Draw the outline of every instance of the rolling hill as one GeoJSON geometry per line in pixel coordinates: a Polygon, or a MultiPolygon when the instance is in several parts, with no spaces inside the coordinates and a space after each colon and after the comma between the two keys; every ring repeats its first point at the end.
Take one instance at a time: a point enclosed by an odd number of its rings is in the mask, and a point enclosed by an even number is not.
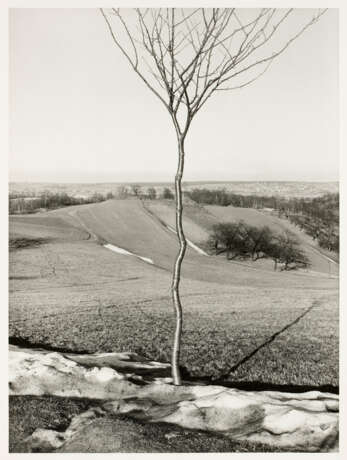
{"type": "Polygon", "coordinates": [[[239,208],[231,206],[224,207],[220,206],[205,206],[208,212],[222,222],[243,220],[248,224],[256,226],[262,226],[266,225],[275,232],[280,233],[288,229],[295,234],[308,257],[311,263],[311,270],[313,271],[335,275],[338,275],[339,267],[332,255],[326,255],[318,246],[313,239],[293,225],[287,219],[282,219],[267,212],[262,212],[258,210],[249,208],[239,208]]]}
{"type": "MultiPolygon", "coordinates": [[[[338,275],[339,266],[334,259],[334,255],[322,250],[308,235],[301,231],[287,220],[279,218],[268,212],[249,208],[242,208],[230,206],[199,205],[190,200],[186,200],[183,213],[184,215],[184,229],[187,237],[197,244],[204,244],[207,240],[212,231],[213,225],[222,222],[233,222],[242,220],[249,225],[260,226],[268,226],[274,233],[281,233],[286,230],[292,231],[298,238],[302,247],[310,260],[311,266],[309,271],[304,271],[313,273],[317,272],[334,276],[338,275]]],[[[145,207],[162,222],[173,227],[175,225],[174,202],[154,200],[156,201],[145,201],[145,207]]],[[[272,271],[273,267],[272,261],[265,261],[261,260],[250,264],[254,268],[272,271]]],[[[251,262],[246,262],[242,264],[246,266],[251,262]]]]}
{"type": "MultiPolygon", "coordinates": [[[[145,208],[140,200],[110,200],[102,203],[69,207],[28,216],[10,216],[10,238],[43,238],[43,245],[10,251],[10,298],[9,323],[11,339],[52,348],[79,351],[134,351],[157,360],[168,361],[174,324],[170,291],[172,266],[178,247],[177,236],[163,225],[164,208],[161,218],[145,208]],[[137,258],[111,251],[104,244],[110,244],[153,260],[153,265],[137,258]]],[[[184,309],[184,331],[182,351],[182,363],[190,374],[204,376],[229,373],[232,381],[306,385],[338,384],[338,281],[324,273],[316,274],[276,273],[215,257],[205,257],[189,247],[183,267],[182,298],[184,309]]],[[[188,233],[192,240],[207,232],[206,227],[216,219],[210,212],[202,213],[194,207],[189,216],[188,233]]]]}

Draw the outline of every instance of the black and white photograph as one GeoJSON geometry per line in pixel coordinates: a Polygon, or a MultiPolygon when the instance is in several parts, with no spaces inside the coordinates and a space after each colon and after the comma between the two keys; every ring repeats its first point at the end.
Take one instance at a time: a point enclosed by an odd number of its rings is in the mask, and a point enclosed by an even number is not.
{"type": "Polygon", "coordinates": [[[0,447],[7,453],[139,454],[236,453],[339,453],[340,323],[340,170],[339,8],[319,2],[291,6],[289,2],[236,2],[180,5],[124,4],[60,5],[9,5],[8,13],[8,184],[4,227],[8,224],[8,260],[3,285],[9,297],[2,309],[8,308],[8,346],[7,414],[9,445],[0,447]]]}

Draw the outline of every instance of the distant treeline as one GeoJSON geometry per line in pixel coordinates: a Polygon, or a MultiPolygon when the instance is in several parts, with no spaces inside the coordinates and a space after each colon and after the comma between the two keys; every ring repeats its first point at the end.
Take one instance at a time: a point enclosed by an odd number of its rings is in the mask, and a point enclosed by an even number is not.
{"type": "Polygon", "coordinates": [[[253,208],[269,208],[281,211],[281,212],[290,214],[292,213],[296,214],[301,213],[326,220],[334,219],[338,223],[339,193],[330,193],[314,198],[284,198],[276,196],[241,195],[221,189],[212,190],[208,189],[194,189],[184,194],[197,203],[213,205],[227,206],[231,205],[236,207],[253,208]]]}
{"type": "Polygon", "coordinates": [[[11,192],[9,195],[9,214],[34,213],[40,210],[50,210],[68,206],[85,204],[96,203],[115,198],[124,199],[135,197],[142,199],[149,199],[153,200],[159,198],[173,200],[174,196],[172,192],[169,188],[164,188],[160,194],[157,191],[153,186],[145,189],[135,184],[128,186],[119,186],[114,190],[103,194],[97,192],[90,196],[86,197],[72,196],[64,192],[56,192],[44,191],[38,194],[32,193],[25,193],[11,192]]]}
{"type": "Polygon", "coordinates": [[[135,196],[141,199],[148,199],[152,200],[159,199],[167,199],[172,200],[174,199],[174,195],[170,188],[164,187],[160,194],[155,187],[150,187],[146,189],[136,184],[134,184],[129,187],[124,186],[118,187],[118,194],[119,198],[126,198],[130,196],[135,196]]]}
{"type": "Polygon", "coordinates": [[[330,250],[339,252],[339,193],[330,193],[314,198],[283,198],[275,196],[240,195],[224,190],[195,189],[184,193],[194,201],[201,204],[242,207],[260,209],[269,208],[277,212],[280,217],[286,217],[294,224],[298,226],[318,242],[321,247],[330,250]]]}
{"type": "Polygon", "coordinates": [[[9,214],[26,213],[33,213],[40,209],[48,209],[50,210],[68,206],[101,202],[114,197],[113,193],[108,193],[105,195],[98,193],[93,194],[89,197],[76,197],[70,196],[66,193],[62,192],[58,193],[47,192],[43,192],[38,195],[30,196],[22,196],[17,193],[9,194],[9,214]]]}
{"type": "Polygon", "coordinates": [[[282,270],[295,269],[301,267],[307,268],[310,264],[309,260],[300,247],[299,241],[294,234],[288,231],[281,233],[274,233],[268,226],[259,227],[246,224],[243,220],[238,222],[221,223],[214,226],[209,242],[210,249],[214,249],[216,254],[225,253],[228,260],[239,258],[255,261],[261,258],[271,258],[274,262],[274,270],[277,269],[278,264],[282,264],[282,270]]]}
{"type": "Polygon", "coordinates": [[[311,199],[298,204],[292,213],[283,207],[278,210],[280,216],[285,216],[295,225],[305,232],[318,242],[321,247],[332,251],[339,252],[339,194],[328,194],[321,197],[311,199]]]}

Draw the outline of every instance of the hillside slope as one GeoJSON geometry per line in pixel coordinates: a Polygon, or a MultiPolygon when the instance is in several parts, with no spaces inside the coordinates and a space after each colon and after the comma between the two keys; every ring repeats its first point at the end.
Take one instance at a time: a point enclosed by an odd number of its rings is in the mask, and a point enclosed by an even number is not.
{"type": "Polygon", "coordinates": [[[285,219],[281,219],[268,213],[261,212],[255,209],[247,208],[241,208],[230,206],[225,206],[208,205],[204,208],[221,222],[226,222],[243,220],[250,225],[261,226],[266,225],[275,232],[279,233],[285,230],[290,230],[296,235],[300,242],[301,246],[307,255],[311,263],[311,270],[314,271],[333,275],[337,275],[339,270],[338,264],[333,260],[322,252],[315,244],[312,238],[307,235],[285,219]]]}
{"type": "MultiPolygon", "coordinates": [[[[105,243],[109,243],[143,257],[150,258],[156,267],[171,271],[173,266],[174,260],[179,248],[176,235],[166,228],[159,219],[149,213],[140,200],[111,200],[101,203],[64,208],[48,213],[60,217],[80,226],[94,237],[105,243]]],[[[287,273],[273,273],[269,270],[265,275],[263,270],[257,268],[251,264],[241,264],[236,261],[232,262],[219,258],[202,256],[188,247],[183,266],[183,276],[187,278],[224,284],[245,285],[261,286],[270,285],[275,287],[282,284],[286,286],[291,285],[297,288],[303,286],[312,288],[313,286],[320,287],[320,282],[315,277],[308,274],[301,276],[295,272],[287,273]]],[[[328,286],[333,280],[328,279],[328,271],[322,273],[328,286]]],[[[201,231],[206,231],[203,227],[201,231]]]]}
{"type": "MultiPolygon", "coordinates": [[[[14,340],[25,341],[41,346],[48,346],[77,351],[134,351],[160,361],[167,361],[170,353],[174,323],[170,290],[172,264],[178,248],[176,235],[169,231],[136,200],[111,200],[104,203],[71,207],[36,215],[10,217],[10,236],[34,236],[46,239],[40,246],[10,251],[10,298],[9,317],[10,334],[14,340]],[[101,246],[107,242],[152,259],[155,265],[151,265],[134,257],[115,253],[101,246]]],[[[193,375],[216,375],[230,371],[232,379],[238,381],[260,381],[275,384],[338,384],[338,317],[337,280],[323,274],[316,276],[266,272],[220,258],[203,256],[189,248],[184,262],[181,294],[184,307],[184,332],[182,350],[182,363],[193,375]]]]}
{"type": "MultiPolygon", "coordinates": [[[[186,236],[196,244],[204,245],[212,231],[213,226],[221,222],[230,222],[243,220],[248,224],[256,226],[263,226],[267,225],[273,232],[280,233],[286,230],[292,231],[298,238],[301,246],[309,258],[311,263],[310,270],[300,271],[302,274],[306,273],[317,274],[321,273],[330,276],[337,276],[339,269],[338,265],[331,255],[319,248],[309,236],[285,219],[281,219],[267,212],[249,208],[242,208],[230,206],[200,205],[190,200],[186,200],[183,211],[183,223],[186,236]]],[[[144,206],[165,225],[175,227],[175,217],[174,202],[166,200],[145,201],[144,206]]],[[[260,260],[255,263],[247,262],[242,262],[243,267],[249,265],[255,269],[259,269],[269,271],[273,271],[273,263],[269,260],[260,260]]]]}

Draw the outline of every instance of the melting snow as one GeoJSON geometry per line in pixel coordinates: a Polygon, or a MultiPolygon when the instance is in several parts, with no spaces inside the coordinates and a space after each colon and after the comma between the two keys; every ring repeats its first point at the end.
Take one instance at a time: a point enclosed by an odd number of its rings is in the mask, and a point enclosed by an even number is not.
{"type": "Polygon", "coordinates": [[[154,263],[152,259],[145,257],[140,256],[124,249],[116,246],[112,244],[105,244],[104,247],[108,249],[123,255],[126,255],[133,256],[142,260],[145,262],[153,265],[154,263]]]}
{"type": "MultiPolygon", "coordinates": [[[[207,256],[209,255],[207,253],[192,242],[186,238],[186,239],[188,246],[192,247],[195,251],[202,255],[207,256]]],[[[171,227],[167,225],[167,229],[176,234],[177,234],[176,230],[175,230],[171,227]]]]}

